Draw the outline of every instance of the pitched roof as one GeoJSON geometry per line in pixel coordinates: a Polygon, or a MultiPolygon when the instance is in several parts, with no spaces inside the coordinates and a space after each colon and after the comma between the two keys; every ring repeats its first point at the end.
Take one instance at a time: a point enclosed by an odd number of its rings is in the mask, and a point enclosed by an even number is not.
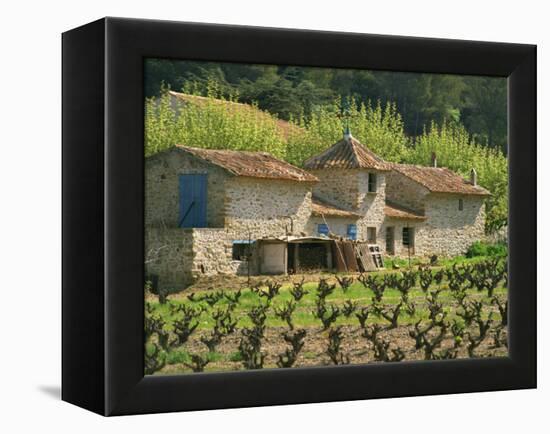
{"type": "Polygon", "coordinates": [[[420,212],[407,207],[392,201],[386,199],[384,214],[388,217],[400,219],[417,220],[426,220],[426,216],[425,216],[420,212]]]}
{"type": "Polygon", "coordinates": [[[337,206],[329,203],[322,199],[316,196],[312,196],[312,214],[319,216],[325,215],[323,216],[343,217],[358,218],[361,216],[360,215],[337,206]]]}
{"type": "Polygon", "coordinates": [[[446,168],[430,167],[405,164],[401,164],[391,163],[391,168],[428,189],[432,193],[445,193],[471,195],[487,196],[491,194],[488,190],[478,185],[473,185],[458,174],[446,168]]]}
{"type": "Polygon", "coordinates": [[[330,168],[353,169],[370,169],[386,171],[391,169],[389,165],[381,158],[375,154],[350,135],[342,139],[320,154],[312,157],[304,162],[305,169],[323,169],[330,168]]]}
{"type": "Polygon", "coordinates": [[[181,150],[210,163],[220,167],[237,176],[253,177],[257,178],[276,179],[310,182],[317,182],[318,178],[307,172],[286,162],[280,160],[265,152],[257,152],[226,150],[218,150],[197,148],[180,145],[176,145],[177,149],[181,150]]]}

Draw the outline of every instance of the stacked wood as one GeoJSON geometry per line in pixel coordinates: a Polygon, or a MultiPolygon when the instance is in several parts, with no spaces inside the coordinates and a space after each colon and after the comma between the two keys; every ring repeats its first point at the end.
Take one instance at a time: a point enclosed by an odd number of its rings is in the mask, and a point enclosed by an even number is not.
{"type": "Polygon", "coordinates": [[[377,266],[367,243],[360,243],[352,241],[335,239],[332,243],[332,252],[333,264],[336,272],[359,272],[374,271],[382,267],[377,266]]]}
{"type": "Polygon", "coordinates": [[[359,267],[359,271],[363,272],[370,271],[376,271],[377,267],[373,259],[372,255],[368,246],[368,244],[364,243],[357,243],[355,247],[356,252],[358,260],[359,267]]]}

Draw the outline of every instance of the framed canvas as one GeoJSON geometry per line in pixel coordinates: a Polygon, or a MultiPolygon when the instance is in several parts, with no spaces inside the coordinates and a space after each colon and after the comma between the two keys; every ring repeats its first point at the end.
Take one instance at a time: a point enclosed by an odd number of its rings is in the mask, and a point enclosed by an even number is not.
{"type": "Polygon", "coordinates": [[[108,18],[63,33],[63,178],[62,399],[103,415],[114,415],[534,388],[536,375],[536,47],[528,45],[108,18]]]}

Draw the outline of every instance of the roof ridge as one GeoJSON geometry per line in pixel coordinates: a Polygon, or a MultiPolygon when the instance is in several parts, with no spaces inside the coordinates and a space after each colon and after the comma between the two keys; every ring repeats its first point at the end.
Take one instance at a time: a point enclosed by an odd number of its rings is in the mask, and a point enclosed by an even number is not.
{"type": "Polygon", "coordinates": [[[267,152],[199,148],[178,144],[172,148],[189,154],[193,156],[216,166],[220,167],[224,170],[236,176],[299,181],[312,182],[318,182],[319,179],[307,171],[288,162],[278,158],[267,152]]]}
{"type": "Polygon", "coordinates": [[[350,137],[349,139],[344,139],[345,142],[349,142],[352,148],[352,157],[354,158],[355,162],[358,166],[361,166],[358,156],[358,148],[355,142],[355,139],[350,137]]]}
{"type": "Polygon", "coordinates": [[[431,193],[461,194],[486,196],[491,194],[488,190],[481,186],[472,184],[460,174],[447,167],[436,167],[397,163],[392,163],[391,167],[397,172],[425,188],[431,193]]]}

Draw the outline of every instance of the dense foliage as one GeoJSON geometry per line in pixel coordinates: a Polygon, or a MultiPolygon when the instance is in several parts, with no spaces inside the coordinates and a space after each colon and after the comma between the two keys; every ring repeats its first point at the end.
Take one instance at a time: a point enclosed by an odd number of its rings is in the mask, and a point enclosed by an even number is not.
{"type": "MultiPolygon", "coordinates": [[[[179,143],[191,146],[207,148],[266,151],[299,166],[306,159],[321,152],[341,138],[343,122],[348,124],[354,136],[387,161],[429,165],[432,152],[436,152],[439,164],[468,177],[471,168],[476,168],[479,184],[491,191],[492,195],[487,201],[487,232],[495,232],[507,223],[507,159],[499,149],[486,147],[477,143],[461,124],[454,122],[433,123],[414,139],[407,135],[402,118],[395,104],[376,102],[357,103],[352,99],[343,108],[340,99],[332,100],[308,115],[304,114],[283,121],[253,105],[239,103],[236,94],[224,100],[223,91],[215,82],[209,82],[207,97],[189,95],[185,100],[175,100],[166,92],[159,98],[148,99],[146,103],[145,130],[145,155],[149,156],[179,143]]],[[[187,92],[199,92],[195,87],[187,92]]]]}
{"type": "Polygon", "coordinates": [[[297,67],[167,60],[163,59],[149,59],[146,63],[146,96],[151,97],[160,95],[163,83],[176,90],[192,88],[206,94],[211,82],[215,82],[225,97],[238,93],[240,102],[256,103],[258,107],[285,120],[314,114],[318,109],[343,96],[355,99],[359,104],[371,101],[380,101],[384,107],[387,103],[394,104],[402,118],[404,130],[408,135],[414,137],[422,133],[424,126],[447,121],[460,121],[478,142],[491,147],[498,147],[506,154],[507,121],[506,102],[506,78],[472,77],[453,75],[297,67]]]}
{"type": "Polygon", "coordinates": [[[471,245],[466,253],[466,257],[470,258],[477,257],[491,256],[494,257],[506,257],[508,253],[508,249],[506,243],[493,243],[495,244],[479,241],[477,241],[471,245]]]}

